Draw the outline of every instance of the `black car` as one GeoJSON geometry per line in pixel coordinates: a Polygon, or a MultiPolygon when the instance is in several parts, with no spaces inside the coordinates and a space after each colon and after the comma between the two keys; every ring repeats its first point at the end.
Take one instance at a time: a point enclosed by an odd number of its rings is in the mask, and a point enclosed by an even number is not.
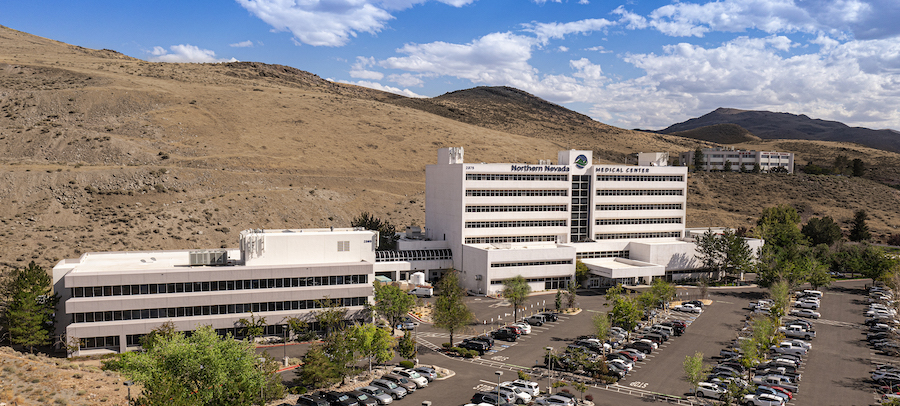
{"type": "Polygon", "coordinates": [[[558,313],[552,312],[544,312],[538,314],[544,316],[545,319],[550,322],[554,322],[558,321],[558,313]]]}
{"type": "Polygon", "coordinates": [[[680,336],[684,333],[686,325],[682,322],[676,321],[666,321],[659,324],[661,325],[671,327],[673,331],[676,336],[680,336]]]}
{"type": "Polygon", "coordinates": [[[648,354],[652,353],[653,349],[652,345],[646,342],[637,341],[628,344],[624,348],[633,348],[642,352],[648,354]]]}
{"type": "Polygon", "coordinates": [[[475,337],[471,339],[483,342],[487,344],[489,350],[493,347],[495,342],[493,338],[490,337],[485,335],[475,337]]]}
{"type": "Polygon", "coordinates": [[[358,390],[348,391],[347,393],[350,397],[354,399],[362,406],[374,406],[378,404],[377,400],[358,390]]]}
{"type": "Polygon", "coordinates": [[[510,342],[516,341],[519,337],[519,335],[513,331],[505,328],[491,332],[491,336],[496,339],[504,340],[510,342]]]}
{"type": "Polygon", "coordinates": [[[685,304],[689,304],[693,305],[702,309],[703,308],[703,304],[701,301],[697,300],[691,300],[693,301],[689,301],[682,303],[685,304]]]}
{"type": "Polygon", "coordinates": [[[349,395],[344,393],[332,391],[327,391],[322,393],[322,397],[329,402],[330,406],[360,406],[357,400],[349,395]]]}
{"type": "Polygon", "coordinates": [[[484,403],[494,405],[513,406],[513,405],[499,398],[499,396],[495,394],[478,392],[471,398],[471,403],[477,404],[484,403]]]}
{"type": "Polygon", "coordinates": [[[320,396],[316,394],[312,394],[308,395],[304,395],[299,397],[297,401],[296,405],[301,406],[330,406],[329,402],[320,396]]]}
{"type": "Polygon", "coordinates": [[[487,343],[482,341],[471,339],[466,339],[461,343],[460,347],[463,348],[476,351],[481,355],[482,355],[490,349],[487,343]]]}
{"type": "Polygon", "coordinates": [[[640,338],[647,339],[648,339],[655,342],[659,345],[660,345],[667,340],[666,339],[663,335],[655,333],[646,333],[640,338]]]}

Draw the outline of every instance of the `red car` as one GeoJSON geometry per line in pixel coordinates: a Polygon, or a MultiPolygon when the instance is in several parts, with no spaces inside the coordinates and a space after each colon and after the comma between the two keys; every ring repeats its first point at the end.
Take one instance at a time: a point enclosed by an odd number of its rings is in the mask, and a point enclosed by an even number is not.
{"type": "Polygon", "coordinates": [[[618,354],[621,354],[629,358],[632,362],[636,362],[638,361],[637,357],[630,353],[626,351],[619,351],[618,354]]]}
{"type": "Polygon", "coordinates": [[[778,386],[768,386],[771,388],[775,390],[785,394],[788,396],[789,400],[792,400],[793,396],[791,391],[788,391],[788,390],[778,386]]]}
{"type": "Polygon", "coordinates": [[[504,327],[506,328],[516,333],[516,334],[521,336],[524,332],[520,327],[512,325],[511,325],[504,327]]]}

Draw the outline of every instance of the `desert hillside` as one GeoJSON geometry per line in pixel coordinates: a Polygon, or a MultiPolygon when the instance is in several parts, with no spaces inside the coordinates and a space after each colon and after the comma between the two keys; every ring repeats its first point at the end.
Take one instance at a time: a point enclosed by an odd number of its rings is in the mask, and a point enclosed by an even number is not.
{"type": "MultiPolygon", "coordinates": [[[[153,63],[131,58],[110,50],[91,50],[0,27],[0,221],[3,225],[0,267],[24,266],[30,259],[49,269],[59,260],[89,251],[206,248],[236,245],[238,231],[250,228],[285,228],[343,226],[364,210],[403,226],[424,223],[424,166],[435,161],[437,147],[465,146],[467,160],[478,162],[533,162],[555,158],[559,149],[591,149],[600,162],[619,163],[642,151],[667,151],[673,154],[710,143],[673,136],[618,129],[511,88],[474,88],[427,99],[413,99],[369,89],[330,82],[296,68],[256,63],[192,64],[153,63]]],[[[704,195],[690,196],[689,226],[724,225],[741,226],[771,203],[809,201],[811,213],[819,211],[813,192],[871,211],[873,231],[880,236],[900,227],[894,203],[868,207],[872,196],[896,197],[897,191],[867,179],[843,179],[831,186],[810,178],[757,178],[770,196],[754,200],[759,191],[741,187],[743,180],[702,175],[691,180],[704,195]]],[[[828,157],[841,149],[823,142],[807,149],[800,159],[828,157]]],[[[897,153],[883,153],[885,165],[900,167],[897,153]]],[[[798,140],[777,148],[802,148],[808,145],[798,140]]]]}

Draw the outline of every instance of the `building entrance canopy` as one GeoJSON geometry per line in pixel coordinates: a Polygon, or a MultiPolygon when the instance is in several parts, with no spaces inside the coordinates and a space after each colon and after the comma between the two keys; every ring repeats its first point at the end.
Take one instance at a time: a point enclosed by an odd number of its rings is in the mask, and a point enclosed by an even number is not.
{"type": "Polygon", "coordinates": [[[582,261],[588,268],[591,274],[605,278],[614,279],[622,279],[643,278],[648,281],[655,277],[665,277],[665,266],[646,262],[620,258],[603,258],[601,259],[583,259],[582,261]]]}

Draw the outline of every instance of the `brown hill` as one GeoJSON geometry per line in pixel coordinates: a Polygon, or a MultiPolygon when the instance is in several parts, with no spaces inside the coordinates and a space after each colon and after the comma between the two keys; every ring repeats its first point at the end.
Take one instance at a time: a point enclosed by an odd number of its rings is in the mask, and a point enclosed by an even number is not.
{"type": "Polygon", "coordinates": [[[840,122],[809,118],[808,116],[764,111],[753,111],[725,108],[719,108],[703,116],[675,124],[658,132],[666,134],[670,134],[718,124],[737,124],[759,137],[765,139],[798,139],[820,141],[851,142],[875,148],[896,152],[900,152],[900,133],[893,130],[875,130],[858,127],[850,127],[840,122]]]}
{"type": "Polygon", "coordinates": [[[733,124],[717,124],[688,130],[671,133],[673,135],[721,144],[733,144],[757,141],[761,141],[761,138],[757,137],[739,125],[733,124]]]}
{"type": "MultiPolygon", "coordinates": [[[[313,74],[289,67],[256,63],[193,64],[152,63],[130,58],[109,50],[90,50],[4,28],[0,28],[0,193],[0,237],[0,266],[21,266],[33,259],[48,269],[61,259],[89,251],[205,248],[235,245],[240,229],[348,226],[351,218],[366,210],[401,226],[424,222],[424,166],[435,161],[437,147],[462,145],[473,162],[531,162],[555,158],[559,148],[591,149],[601,162],[621,162],[640,150],[678,152],[694,148],[699,142],[683,137],[617,129],[510,87],[484,87],[454,92],[430,99],[413,99],[365,88],[326,81],[313,74]]],[[[729,206],[759,192],[740,187],[710,202],[691,195],[688,226],[743,225],[751,210],[736,216],[729,206]]],[[[891,189],[864,179],[845,180],[866,187],[855,189],[839,185],[828,193],[851,204],[876,192],[890,197],[891,189]]],[[[900,218],[878,207],[872,209],[872,229],[878,236],[900,227],[900,218]]],[[[846,147],[797,142],[796,150],[811,144],[802,159],[825,159],[846,147]]],[[[748,210],[794,198],[779,191],[780,178],[771,178],[767,198],[748,210]]],[[[887,169],[900,167],[897,153],[866,157],[887,169]]]]}

